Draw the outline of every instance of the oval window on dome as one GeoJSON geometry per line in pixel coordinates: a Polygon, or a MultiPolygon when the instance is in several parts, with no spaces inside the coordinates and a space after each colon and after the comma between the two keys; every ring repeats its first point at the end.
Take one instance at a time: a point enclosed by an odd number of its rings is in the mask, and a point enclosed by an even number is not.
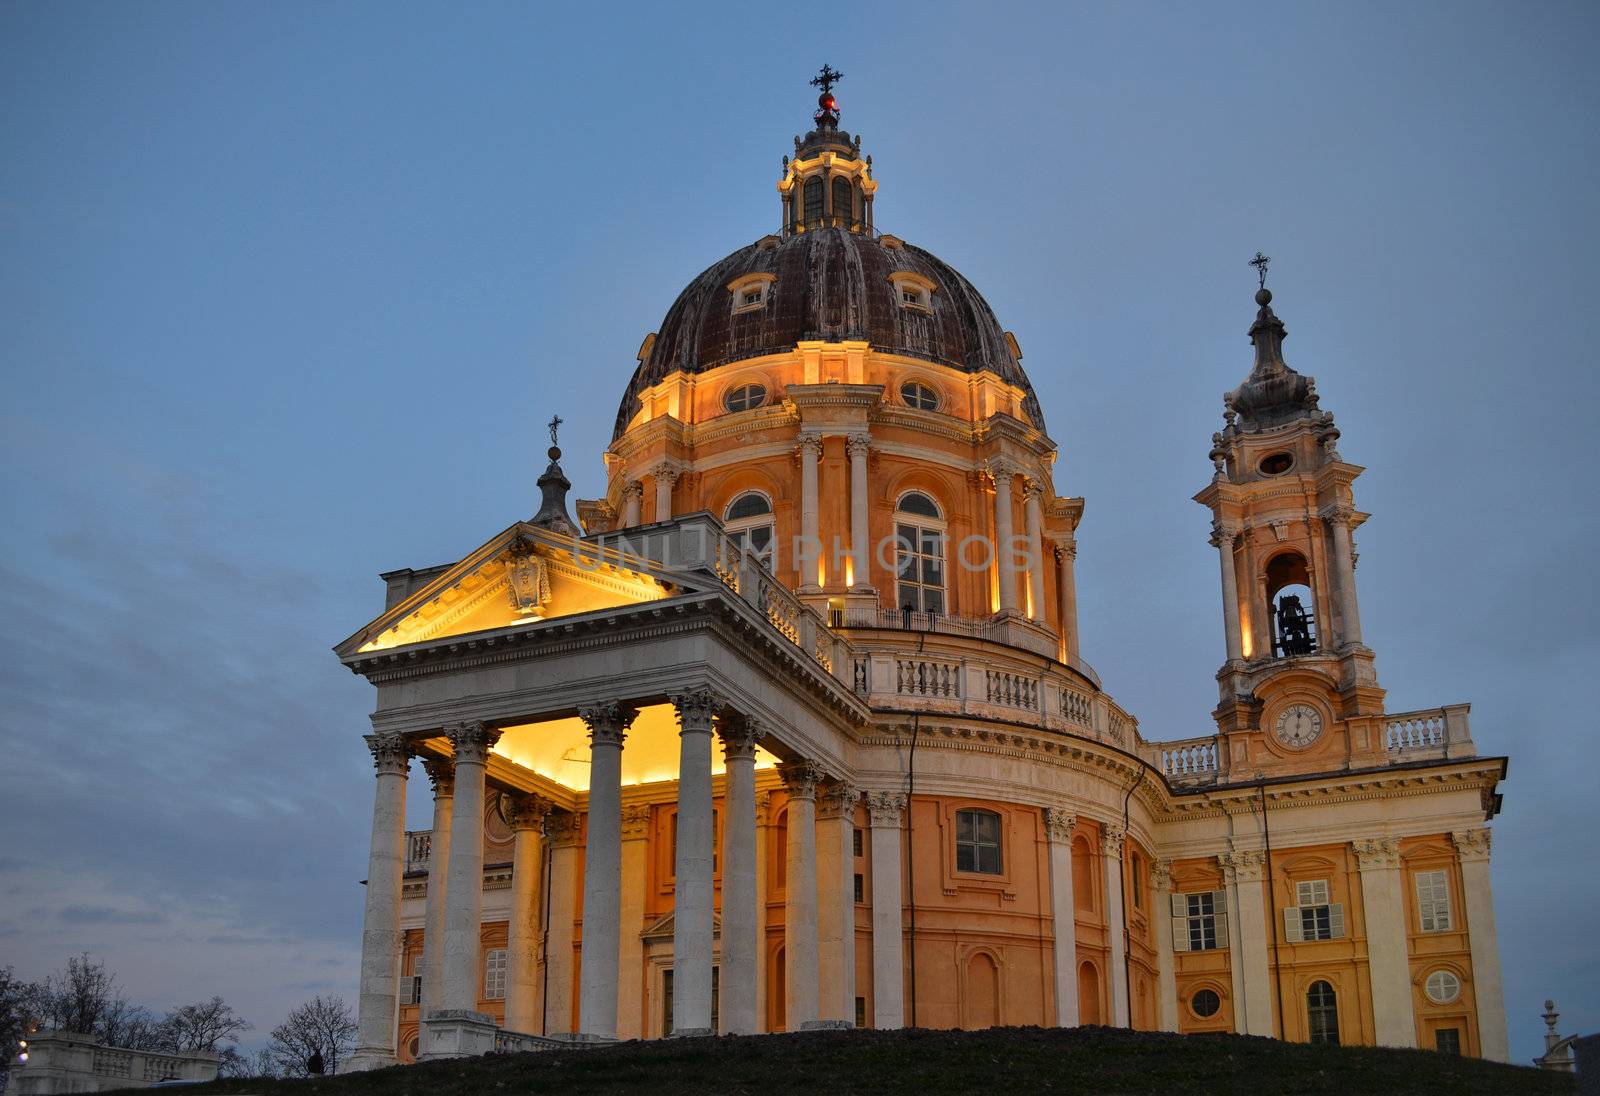
{"type": "Polygon", "coordinates": [[[900,389],[901,398],[906,405],[916,409],[930,411],[937,410],[939,403],[937,393],[930,386],[917,382],[905,382],[900,389]]]}
{"type": "Polygon", "coordinates": [[[1288,471],[1293,467],[1294,461],[1292,455],[1288,453],[1274,453],[1263,458],[1259,464],[1259,468],[1262,474],[1270,476],[1280,475],[1288,471]]]}
{"type": "Polygon", "coordinates": [[[761,406],[766,401],[766,388],[759,384],[746,384],[735,387],[725,395],[724,404],[728,411],[733,412],[748,410],[761,406]]]}

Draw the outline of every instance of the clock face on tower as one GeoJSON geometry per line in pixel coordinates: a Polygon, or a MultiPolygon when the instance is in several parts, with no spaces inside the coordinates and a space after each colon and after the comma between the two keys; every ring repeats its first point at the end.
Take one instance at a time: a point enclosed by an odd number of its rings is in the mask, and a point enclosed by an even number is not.
{"type": "Polygon", "coordinates": [[[1295,748],[1303,748],[1315,742],[1322,733],[1323,723],[1321,714],[1308,704],[1293,704],[1280,714],[1275,724],[1275,737],[1285,745],[1295,748]]]}

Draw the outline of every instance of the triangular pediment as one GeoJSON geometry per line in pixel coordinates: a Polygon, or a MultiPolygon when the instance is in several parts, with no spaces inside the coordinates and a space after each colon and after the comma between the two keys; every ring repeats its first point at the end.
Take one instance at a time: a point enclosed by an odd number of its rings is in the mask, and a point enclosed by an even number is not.
{"type": "Polygon", "coordinates": [[[442,572],[335,648],[340,656],[404,646],[657,600],[698,587],[698,579],[610,547],[520,522],[495,537],[455,565],[442,572]]]}

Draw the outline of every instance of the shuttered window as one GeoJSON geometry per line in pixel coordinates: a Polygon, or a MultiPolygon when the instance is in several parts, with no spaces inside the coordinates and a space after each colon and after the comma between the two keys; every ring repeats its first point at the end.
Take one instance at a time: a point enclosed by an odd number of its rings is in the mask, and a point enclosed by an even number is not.
{"type": "Polygon", "coordinates": [[[1329,886],[1327,880],[1302,881],[1296,884],[1297,905],[1284,908],[1285,939],[1291,943],[1318,941],[1343,938],[1345,934],[1342,904],[1329,902],[1329,886]]]}
{"type": "Polygon", "coordinates": [[[1171,895],[1172,938],[1175,951],[1198,951],[1228,948],[1228,926],[1226,892],[1219,890],[1189,893],[1176,893],[1171,895]]]}
{"type": "Polygon", "coordinates": [[[1446,931],[1452,927],[1448,880],[1444,870],[1418,872],[1415,878],[1421,931],[1428,932],[1446,931]]]}

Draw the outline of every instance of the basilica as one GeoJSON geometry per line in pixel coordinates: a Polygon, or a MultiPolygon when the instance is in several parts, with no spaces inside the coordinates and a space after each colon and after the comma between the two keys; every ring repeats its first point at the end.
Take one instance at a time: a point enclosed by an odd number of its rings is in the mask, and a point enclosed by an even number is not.
{"type": "Polygon", "coordinates": [[[354,1067],[609,1040],[830,1028],[1096,1024],[1181,1032],[1241,1032],[1297,1041],[1410,1047],[1506,1060],[1507,1036],[1488,861],[1507,759],[1476,754],[1465,704],[1391,713],[1361,626],[1356,576],[1357,476],[1310,378],[1289,367],[1262,256],[1247,360],[1198,474],[1218,564],[1222,637],[1213,733],[1176,742],[1146,738],[1132,705],[1155,681],[1103,683],[1081,649],[1074,560],[1086,504],[1071,494],[1015,336],[971,283],[921,245],[876,229],[873,161],[844,129],[826,66],[812,128],[783,160],[774,230],[714,263],[687,286],[639,347],[605,455],[605,497],[570,502],[554,423],[540,506],[456,562],[387,572],[384,610],[335,649],[377,692],[367,741],[376,769],[354,1067]],[[433,828],[407,832],[406,802],[425,774],[433,828]]]}

